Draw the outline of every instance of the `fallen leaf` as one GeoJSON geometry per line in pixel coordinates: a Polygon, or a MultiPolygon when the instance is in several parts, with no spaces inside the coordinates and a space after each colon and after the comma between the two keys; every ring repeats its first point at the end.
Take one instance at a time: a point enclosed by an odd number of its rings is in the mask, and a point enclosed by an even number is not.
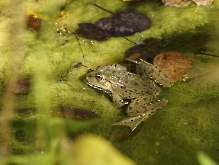
{"type": "Polygon", "coordinates": [[[210,5],[212,4],[214,0],[162,0],[162,1],[166,7],[167,6],[182,7],[184,7],[190,5],[191,2],[195,2],[198,6],[204,5],[205,6],[210,5]]]}
{"type": "Polygon", "coordinates": [[[175,83],[173,82],[181,81],[185,76],[188,71],[192,69],[192,64],[194,63],[183,55],[177,52],[165,52],[156,56],[153,61],[153,64],[166,73],[170,80],[170,82],[175,83]]]}
{"type": "Polygon", "coordinates": [[[214,0],[191,0],[194,2],[199,6],[204,5],[204,6],[211,5],[212,4],[214,0]]]}
{"type": "Polygon", "coordinates": [[[162,2],[163,2],[165,6],[171,6],[178,7],[182,7],[190,5],[191,1],[189,0],[162,0],[162,2]]]}
{"type": "Polygon", "coordinates": [[[153,38],[148,38],[150,39],[145,39],[142,44],[139,44],[132,47],[127,50],[126,50],[125,54],[125,58],[128,58],[134,60],[138,60],[140,58],[146,61],[151,61],[152,63],[153,58],[161,51],[163,47],[157,40],[153,38]]]}
{"type": "Polygon", "coordinates": [[[143,14],[144,13],[137,12],[134,8],[130,8],[128,9],[122,10],[118,10],[116,14],[115,13],[113,17],[107,18],[103,18],[99,20],[94,24],[90,23],[80,23],[79,25],[79,29],[76,30],[76,33],[79,35],[89,39],[101,40],[105,40],[110,37],[116,37],[127,36],[132,35],[137,32],[141,32],[149,28],[151,23],[150,18],[143,14]]]}

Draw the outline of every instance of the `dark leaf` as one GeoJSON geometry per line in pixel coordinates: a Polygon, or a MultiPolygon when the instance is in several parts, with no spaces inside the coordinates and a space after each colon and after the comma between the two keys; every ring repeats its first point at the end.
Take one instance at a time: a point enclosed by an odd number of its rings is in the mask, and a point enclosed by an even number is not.
{"type": "Polygon", "coordinates": [[[98,30],[98,28],[95,24],[89,23],[81,23],[83,24],[79,24],[79,29],[76,30],[76,33],[79,35],[89,39],[92,39],[101,41],[102,40],[106,40],[108,37],[103,34],[102,33],[102,32],[98,30]]]}
{"type": "Polygon", "coordinates": [[[156,55],[160,53],[160,52],[163,48],[163,47],[157,40],[153,38],[148,38],[150,39],[145,39],[142,44],[139,44],[134,46],[127,50],[126,50],[125,54],[125,58],[128,58],[134,60],[138,60],[140,58],[146,61],[147,61],[151,62],[156,55]]]}
{"type": "Polygon", "coordinates": [[[90,119],[99,117],[98,115],[93,112],[83,109],[78,108],[66,107],[62,107],[60,108],[54,109],[52,112],[53,115],[56,116],[61,116],[66,118],[81,119],[90,119]]]}
{"type": "Polygon", "coordinates": [[[117,11],[117,12],[113,17],[107,18],[103,18],[99,20],[94,24],[90,23],[85,23],[79,24],[79,28],[76,32],[77,34],[82,36],[86,38],[98,40],[104,40],[108,38],[109,37],[116,37],[127,36],[132,35],[137,32],[141,32],[149,28],[151,23],[150,18],[145,15],[142,13],[137,12],[134,8],[128,8],[130,9],[121,10],[117,11]]]}

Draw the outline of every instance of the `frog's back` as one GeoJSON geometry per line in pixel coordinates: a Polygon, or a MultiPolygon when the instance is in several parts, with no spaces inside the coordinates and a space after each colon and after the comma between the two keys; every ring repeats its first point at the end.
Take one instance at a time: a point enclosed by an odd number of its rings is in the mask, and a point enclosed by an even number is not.
{"type": "Polygon", "coordinates": [[[113,92],[119,93],[123,98],[128,99],[134,98],[140,95],[144,95],[146,94],[150,95],[154,95],[154,92],[159,92],[160,90],[159,88],[152,80],[148,79],[145,80],[140,77],[142,76],[125,71],[115,71],[107,70],[106,72],[105,70],[105,75],[112,85],[113,92]]]}

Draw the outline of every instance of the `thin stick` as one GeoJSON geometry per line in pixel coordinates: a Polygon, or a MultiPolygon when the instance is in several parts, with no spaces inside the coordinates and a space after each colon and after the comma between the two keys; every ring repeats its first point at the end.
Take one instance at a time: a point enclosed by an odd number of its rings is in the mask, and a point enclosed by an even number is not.
{"type": "MultiPolygon", "coordinates": [[[[123,23],[129,26],[131,26],[123,20],[114,13],[98,5],[94,2],[90,1],[91,4],[105,11],[110,13],[111,14],[115,17],[122,21],[123,23]]],[[[125,39],[135,44],[136,44],[136,43],[130,40],[125,37],[124,36],[125,39]]],[[[135,30],[135,29],[134,28],[134,30],[135,30]]]]}
{"type": "Polygon", "coordinates": [[[110,13],[111,14],[115,17],[117,18],[127,25],[128,25],[128,24],[114,13],[106,9],[105,9],[102,7],[98,5],[94,2],[90,2],[91,4],[105,11],[110,13]]]}
{"type": "Polygon", "coordinates": [[[192,54],[196,55],[200,54],[201,55],[211,56],[215,57],[219,57],[218,55],[214,55],[206,53],[199,52],[195,52],[192,54]]]}
{"type": "Polygon", "coordinates": [[[82,52],[83,56],[84,60],[85,58],[85,54],[84,53],[81,45],[77,35],[76,33],[73,33],[75,36],[78,42],[78,44],[82,52]]]}
{"type": "Polygon", "coordinates": [[[212,73],[214,72],[207,72],[207,73],[200,75],[195,76],[187,79],[186,82],[188,83],[194,80],[195,79],[203,77],[212,73]]]}
{"type": "Polygon", "coordinates": [[[105,9],[102,7],[98,5],[94,2],[90,1],[91,4],[107,12],[108,12],[117,17],[115,14],[115,13],[112,12],[106,9],[105,9]]]}
{"type": "Polygon", "coordinates": [[[132,43],[136,45],[138,44],[133,41],[123,36],[123,38],[132,43]]]}

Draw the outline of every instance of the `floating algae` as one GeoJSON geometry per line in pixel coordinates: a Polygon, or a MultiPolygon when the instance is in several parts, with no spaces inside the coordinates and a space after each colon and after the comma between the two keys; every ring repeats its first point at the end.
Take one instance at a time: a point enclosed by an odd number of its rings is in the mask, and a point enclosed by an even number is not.
{"type": "MultiPolygon", "coordinates": [[[[76,1],[46,1],[31,1],[18,3],[9,1],[0,1],[1,15],[1,41],[0,71],[8,70],[11,61],[15,61],[16,55],[26,55],[19,70],[20,75],[35,75],[33,85],[27,95],[18,95],[15,106],[28,108],[37,105],[37,112],[23,115],[14,115],[16,125],[12,125],[12,132],[18,128],[24,130],[15,135],[24,137],[16,138],[12,137],[7,144],[13,149],[11,153],[20,153],[18,160],[26,160],[27,155],[21,153],[32,153],[36,151],[43,154],[37,156],[36,160],[48,160],[46,156],[57,153],[59,143],[63,145],[63,137],[67,137],[64,121],[49,116],[50,106],[78,107],[83,109],[90,110],[99,116],[98,123],[84,130],[84,135],[88,132],[93,133],[108,139],[115,128],[112,124],[123,117],[122,111],[114,107],[107,96],[87,86],[84,82],[84,76],[89,70],[84,67],[73,67],[80,62],[90,68],[95,68],[100,65],[107,65],[113,63],[123,63],[125,50],[134,45],[123,38],[112,38],[103,42],[93,41],[79,37],[85,56],[85,60],[74,35],[67,36],[66,44],[60,44],[60,40],[65,41],[65,36],[57,36],[57,29],[65,27],[74,32],[78,27],[78,23],[87,22],[95,22],[102,17],[110,17],[111,15],[93,7],[88,0],[76,1]],[[47,16],[49,20],[42,21],[39,31],[29,29],[26,24],[26,7],[36,12],[47,16]],[[57,15],[62,11],[70,13],[55,23],[57,15]],[[12,11],[19,10],[20,15],[15,16],[12,11]],[[11,24],[16,20],[19,24],[11,24]],[[38,129],[29,129],[31,126],[38,129]],[[12,48],[17,48],[15,52],[12,48]],[[13,58],[8,57],[13,54],[13,58]]],[[[167,106],[144,123],[138,134],[121,143],[115,143],[116,147],[124,154],[128,156],[138,164],[198,164],[196,157],[197,152],[201,150],[210,156],[213,160],[217,161],[219,144],[218,138],[219,134],[218,127],[218,104],[219,92],[218,79],[212,80],[212,74],[207,80],[204,76],[193,83],[178,82],[163,92],[161,97],[169,100],[167,106]]],[[[151,1],[147,0],[140,3],[129,4],[122,1],[106,1],[96,0],[98,4],[114,11],[133,7],[138,11],[148,15],[152,23],[150,29],[128,37],[131,41],[140,42],[147,38],[164,39],[170,52],[180,49],[184,55],[197,63],[187,75],[192,76],[212,69],[215,73],[215,78],[218,74],[218,58],[194,56],[185,48],[174,46],[187,44],[187,39],[202,33],[210,35],[210,40],[202,48],[213,54],[218,54],[218,33],[214,32],[214,10],[218,9],[218,1],[214,2],[212,6],[200,7],[193,4],[183,8],[164,7],[161,1],[151,1]]],[[[1,74],[1,83],[6,79],[1,74]]],[[[0,94],[4,97],[3,86],[0,94]]],[[[1,99],[1,105],[6,105],[1,99]]],[[[72,128],[78,124],[72,123],[72,128]]],[[[57,159],[51,159],[53,163],[57,159]]]]}

